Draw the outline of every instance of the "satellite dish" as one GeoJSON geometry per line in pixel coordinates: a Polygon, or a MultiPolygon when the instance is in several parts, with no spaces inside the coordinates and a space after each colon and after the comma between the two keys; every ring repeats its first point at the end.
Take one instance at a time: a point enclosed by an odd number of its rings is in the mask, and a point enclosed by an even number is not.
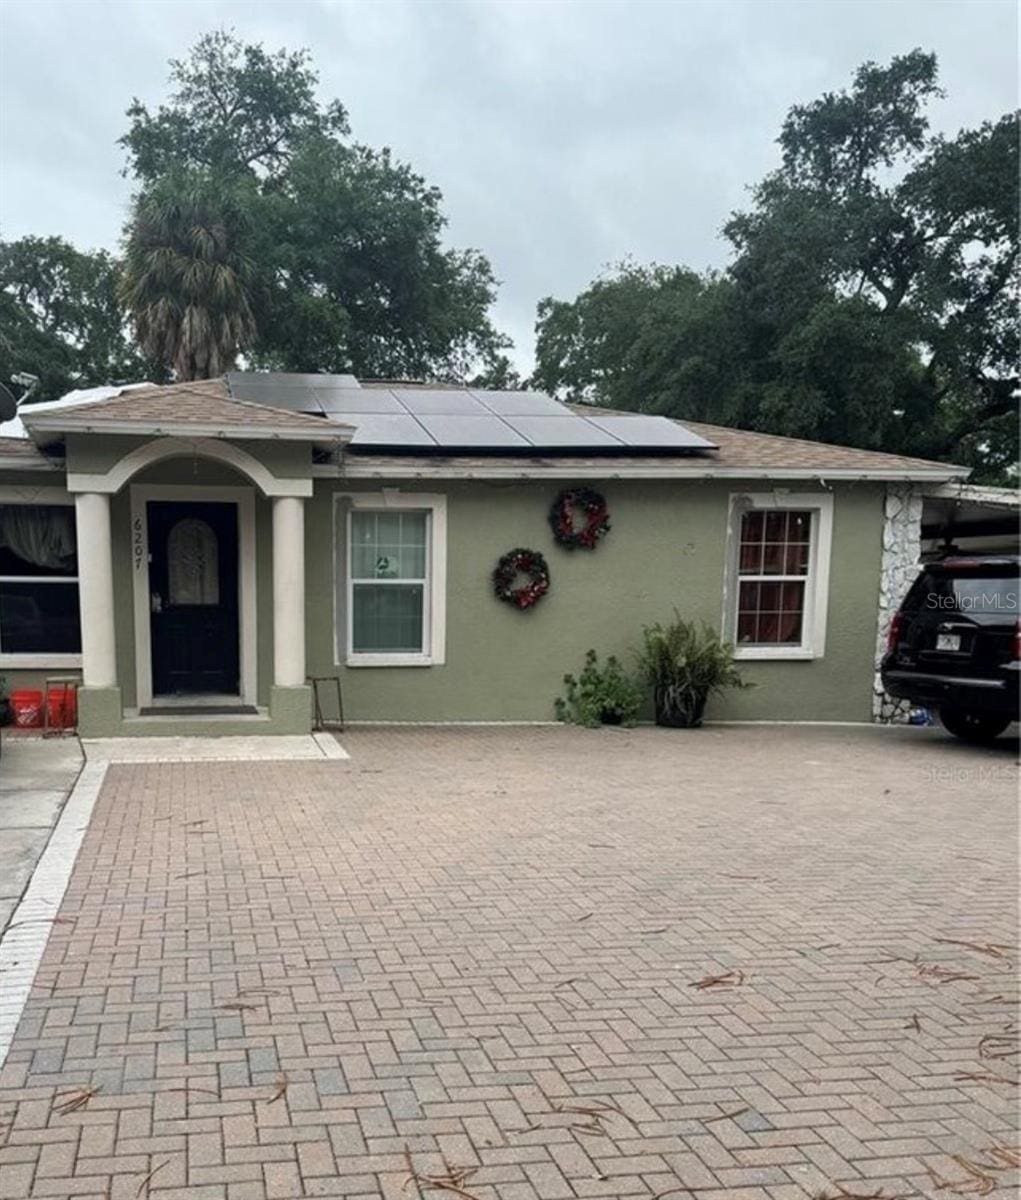
{"type": "Polygon", "coordinates": [[[17,400],[13,393],[2,383],[0,383],[0,422],[6,422],[14,418],[17,412],[17,400]]]}

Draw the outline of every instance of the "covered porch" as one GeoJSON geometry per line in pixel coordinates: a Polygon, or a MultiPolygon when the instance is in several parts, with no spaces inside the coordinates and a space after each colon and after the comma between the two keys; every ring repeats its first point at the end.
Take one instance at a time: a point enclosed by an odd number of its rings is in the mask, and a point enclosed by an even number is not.
{"type": "Polygon", "coordinates": [[[65,455],[67,488],[75,509],[81,637],[80,731],[84,737],[300,734],[311,728],[311,704],[306,679],[305,502],[313,493],[313,449],[344,444],[346,429],[297,413],[282,412],[211,394],[211,385],[191,385],[133,393],[90,405],[24,414],[31,437],[48,450],[59,438],[65,455]]]}

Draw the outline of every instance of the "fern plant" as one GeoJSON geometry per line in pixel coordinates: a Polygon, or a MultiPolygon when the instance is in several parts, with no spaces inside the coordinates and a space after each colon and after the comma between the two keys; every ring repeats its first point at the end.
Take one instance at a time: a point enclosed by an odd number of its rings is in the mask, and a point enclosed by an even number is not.
{"type": "Polygon", "coordinates": [[[731,687],[740,688],[751,686],[742,677],[734,662],[732,649],[709,625],[683,621],[675,611],[673,622],[665,626],[659,623],[644,628],[642,643],[637,653],[640,671],[652,688],[657,724],[678,727],[696,727],[701,724],[706,703],[711,694],[731,687]]]}

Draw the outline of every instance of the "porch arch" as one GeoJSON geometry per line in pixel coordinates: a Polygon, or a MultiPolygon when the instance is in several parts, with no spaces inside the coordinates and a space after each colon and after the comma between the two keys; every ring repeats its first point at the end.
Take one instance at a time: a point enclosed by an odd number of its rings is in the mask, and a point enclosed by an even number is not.
{"type": "Polygon", "coordinates": [[[70,492],[112,494],[119,492],[131,478],[144,468],[169,458],[198,456],[227,464],[246,477],[268,497],[310,497],[314,491],[311,478],[277,478],[254,456],[234,443],[218,439],[188,439],[176,437],[158,437],[132,450],[104,473],[67,473],[67,487],[70,492]]]}

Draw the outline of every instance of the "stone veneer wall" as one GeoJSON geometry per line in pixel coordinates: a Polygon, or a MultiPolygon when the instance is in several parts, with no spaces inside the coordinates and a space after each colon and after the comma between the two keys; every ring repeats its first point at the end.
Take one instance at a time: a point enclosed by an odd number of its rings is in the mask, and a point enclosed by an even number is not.
{"type": "Polygon", "coordinates": [[[911,484],[891,484],[887,488],[884,506],[884,518],[873,698],[873,714],[876,721],[883,723],[906,721],[910,707],[908,702],[895,699],[884,692],[879,673],[879,667],[885,648],[889,623],[917,574],[921,545],[922,496],[911,484]]]}

